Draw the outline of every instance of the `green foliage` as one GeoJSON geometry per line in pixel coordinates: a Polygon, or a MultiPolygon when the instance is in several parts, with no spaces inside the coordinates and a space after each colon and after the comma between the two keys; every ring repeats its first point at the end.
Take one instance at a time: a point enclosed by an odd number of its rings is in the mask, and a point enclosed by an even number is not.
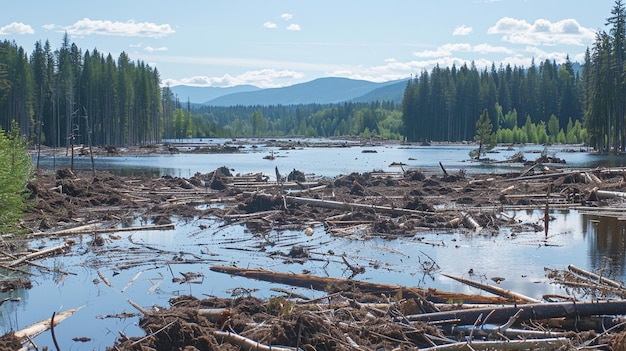
{"type": "Polygon", "coordinates": [[[496,138],[495,134],[492,132],[493,128],[489,114],[488,110],[485,109],[476,123],[476,134],[474,138],[479,144],[479,146],[476,157],[478,160],[482,154],[495,146],[496,138]]]}
{"type": "Polygon", "coordinates": [[[25,208],[25,199],[28,195],[26,185],[32,176],[33,164],[27,151],[26,144],[23,139],[19,134],[19,128],[17,122],[13,120],[11,133],[6,133],[0,128],[0,232],[19,232],[18,220],[23,216],[23,212],[25,208]]]}

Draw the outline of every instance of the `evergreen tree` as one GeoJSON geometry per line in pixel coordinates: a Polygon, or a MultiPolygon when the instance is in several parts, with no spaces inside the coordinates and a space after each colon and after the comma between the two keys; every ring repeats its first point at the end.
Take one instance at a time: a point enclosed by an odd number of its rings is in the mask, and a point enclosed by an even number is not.
{"type": "Polygon", "coordinates": [[[488,110],[485,108],[476,123],[476,134],[474,139],[479,143],[479,147],[476,156],[477,160],[480,160],[481,155],[485,153],[486,149],[492,148],[495,141],[495,136],[493,133],[493,126],[490,119],[488,110]]]}

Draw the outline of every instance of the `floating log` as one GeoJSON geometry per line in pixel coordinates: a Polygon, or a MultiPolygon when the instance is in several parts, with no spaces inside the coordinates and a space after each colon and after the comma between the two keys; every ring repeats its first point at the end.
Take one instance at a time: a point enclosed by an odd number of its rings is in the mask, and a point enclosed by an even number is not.
{"type": "Polygon", "coordinates": [[[577,318],[585,316],[598,315],[621,315],[626,314],[626,300],[619,300],[615,301],[591,302],[572,302],[550,303],[531,304],[512,306],[505,306],[497,308],[481,308],[465,310],[458,310],[405,316],[410,322],[430,322],[453,321],[452,323],[459,325],[471,325],[478,319],[481,314],[485,316],[489,315],[488,323],[497,324],[505,323],[512,316],[522,310],[517,321],[539,320],[555,318],[577,318]]]}
{"type": "Polygon", "coordinates": [[[442,291],[435,289],[424,289],[366,282],[344,279],[325,277],[321,277],[309,275],[269,271],[262,269],[251,269],[227,266],[211,266],[211,270],[217,272],[270,282],[313,289],[319,291],[340,290],[348,288],[356,288],[362,291],[391,296],[400,293],[405,297],[414,297],[427,300],[431,302],[442,302],[461,301],[464,303],[481,303],[494,304],[511,303],[514,301],[503,298],[448,292],[442,291]]]}
{"type": "Polygon", "coordinates": [[[112,287],[112,285],[111,283],[105,275],[99,270],[97,270],[97,273],[98,275],[101,279],[107,286],[112,287]]]}
{"type": "Polygon", "coordinates": [[[109,228],[96,228],[96,225],[89,225],[72,228],[54,232],[46,232],[36,233],[33,235],[40,236],[59,236],[64,235],[87,234],[109,233],[120,232],[136,231],[149,230],[168,230],[175,229],[175,225],[173,224],[156,225],[152,225],[137,227],[109,228]]]}
{"type": "Polygon", "coordinates": [[[43,250],[32,253],[19,258],[19,259],[13,261],[6,266],[10,267],[13,267],[21,264],[25,262],[26,261],[36,258],[44,256],[66,249],[68,245],[64,243],[63,245],[58,246],[43,250]]]}
{"type": "MultiPolygon", "coordinates": [[[[22,342],[26,342],[29,338],[31,339],[41,334],[51,328],[52,325],[51,318],[37,322],[31,325],[15,332],[15,336],[22,342]]],[[[81,308],[74,308],[55,314],[54,323],[55,326],[72,315],[81,308]]]]}
{"type": "Polygon", "coordinates": [[[492,285],[483,283],[468,279],[454,276],[446,274],[441,274],[444,276],[455,280],[467,285],[489,292],[499,296],[507,298],[518,301],[522,301],[528,303],[540,303],[541,301],[518,293],[508,290],[503,289],[492,285]]]}

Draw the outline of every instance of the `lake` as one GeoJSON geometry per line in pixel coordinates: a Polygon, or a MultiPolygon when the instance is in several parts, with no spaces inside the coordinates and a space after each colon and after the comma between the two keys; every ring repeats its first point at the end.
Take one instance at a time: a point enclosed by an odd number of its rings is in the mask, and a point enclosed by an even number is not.
{"type": "MultiPolygon", "coordinates": [[[[588,270],[606,268],[620,280],[626,280],[625,261],[624,222],[581,214],[572,210],[554,210],[547,239],[543,232],[513,233],[506,230],[473,234],[451,230],[416,232],[414,236],[395,239],[370,238],[356,232],[349,237],[332,237],[321,227],[315,227],[310,237],[299,231],[271,232],[265,235],[256,235],[240,225],[223,223],[215,219],[203,218],[175,222],[175,230],[122,232],[108,238],[104,247],[92,247],[90,235],[77,236],[70,254],[38,261],[44,265],[70,274],[61,274],[32,269],[33,289],[4,293],[1,297],[21,297],[21,302],[6,302],[0,306],[0,324],[5,332],[48,318],[54,313],[81,306],[78,312],[54,329],[63,350],[100,350],[112,345],[121,332],[129,336],[143,335],[137,317],[122,319],[98,317],[126,312],[137,313],[128,300],[148,308],[154,305],[167,307],[170,297],[188,294],[226,297],[247,294],[263,298],[279,294],[271,288],[282,288],[313,297],[321,293],[305,289],[282,286],[216,273],[209,270],[210,265],[228,265],[300,273],[306,270],[318,276],[348,277],[350,273],[340,257],[344,254],[349,262],[365,267],[365,272],[353,278],[359,280],[477,294],[478,290],[469,288],[439,274],[444,273],[492,283],[493,276],[505,278],[499,286],[537,298],[544,294],[565,293],[560,287],[549,283],[544,269],[566,269],[569,263],[588,270]],[[287,254],[294,245],[310,248],[310,258],[304,263],[291,262],[277,253],[287,254]],[[182,277],[182,273],[201,274],[197,279],[183,283],[174,280],[182,277]],[[99,270],[108,278],[112,286],[94,282],[99,270]],[[87,343],[71,341],[78,337],[91,338],[87,343]]],[[[265,145],[263,140],[242,141],[241,152],[234,154],[187,154],[99,157],[95,159],[95,168],[121,174],[145,174],[187,177],[226,166],[241,174],[262,172],[273,178],[275,166],[285,175],[295,168],[310,176],[331,177],[343,174],[376,170],[399,171],[392,163],[404,163],[404,168],[416,168],[431,173],[441,173],[439,162],[450,172],[482,173],[519,171],[524,166],[517,164],[484,164],[468,161],[472,145],[440,145],[428,146],[398,145],[386,146],[370,145],[335,148],[313,147],[284,149],[265,145]],[[273,161],[262,158],[271,154],[276,157],[273,161]]],[[[623,167],[626,163],[624,156],[599,155],[582,152],[578,145],[547,148],[548,155],[565,159],[568,163],[559,167],[623,167]]],[[[535,160],[544,149],[541,145],[521,148],[499,147],[487,157],[503,161],[520,150],[528,160],[535,160]]],[[[69,167],[69,157],[56,155],[40,159],[40,166],[48,168],[69,167]]],[[[544,214],[539,211],[512,211],[507,214],[524,221],[541,223],[544,214]]],[[[45,248],[61,245],[66,238],[43,238],[28,243],[33,248],[45,248]]],[[[54,345],[47,331],[34,340],[40,347],[54,345]]],[[[75,168],[92,169],[89,157],[75,158],[75,168]]],[[[123,225],[142,225],[139,219],[123,225]]],[[[208,142],[223,143],[227,140],[213,140],[208,142]]]]}

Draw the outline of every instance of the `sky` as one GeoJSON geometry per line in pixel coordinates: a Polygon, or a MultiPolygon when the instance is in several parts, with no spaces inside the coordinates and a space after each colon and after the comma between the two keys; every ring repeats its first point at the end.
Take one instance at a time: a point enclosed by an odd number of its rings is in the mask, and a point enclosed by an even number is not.
{"type": "Polygon", "coordinates": [[[13,41],[30,53],[37,41],[49,41],[54,51],[60,47],[65,33],[83,52],[95,49],[116,58],[125,51],[133,61],[142,61],[157,69],[164,85],[180,85],[226,87],[247,84],[268,88],[287,86],[324,77],[342,77],[379,82],[408,78],[438,65],[443,68],[473,63],[480,69],[509,64],[526,67],[550,59],[562,64],[568,55],[571,61],[583,63],[584,51],[593,45],[597,31],[608,31],[606,24],[616,0],[392,0],[388,1],[358,0],[186,0],[173,1],[153,0],[61,1],[39,0],[17,1],[0,0],[0,40],[13,41]]]}

